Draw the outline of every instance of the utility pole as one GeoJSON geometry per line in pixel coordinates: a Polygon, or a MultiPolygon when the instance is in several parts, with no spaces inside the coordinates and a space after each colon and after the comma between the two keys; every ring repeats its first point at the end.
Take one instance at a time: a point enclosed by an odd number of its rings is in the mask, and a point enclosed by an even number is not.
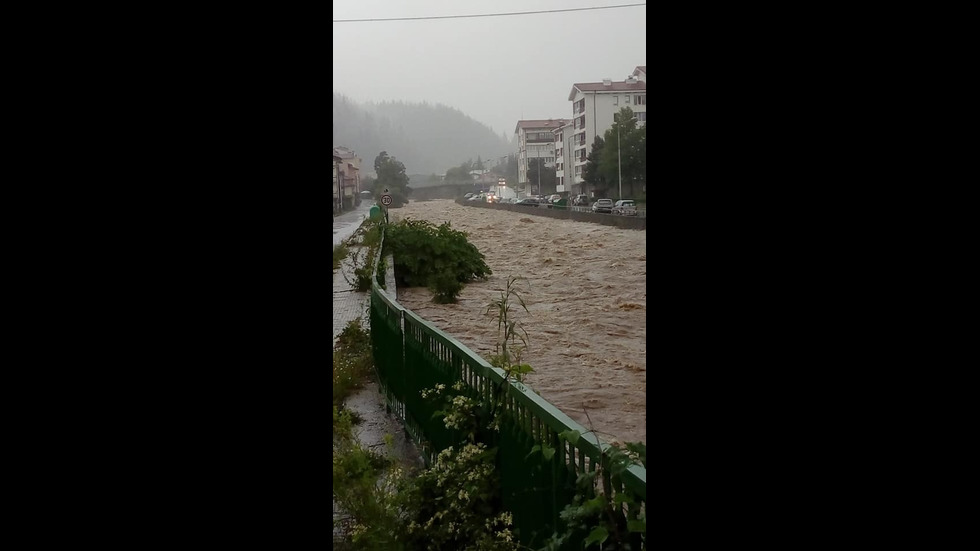
{"type": "Polygon", "coordinates": [[[622,188],[621,165],[621,137],[620,132],[621,122],[617,122],[617,145],[618,167],[619,191],[619,199],[622,200],[622,188]]]}
{"type": "Polygon", "coordinates": [[[539,149],[536,148],[536,163],[537,165],[538,195],[543,195],[541,187],[540,172],[540,166],[541,166],[539,153],[539,149]]]}

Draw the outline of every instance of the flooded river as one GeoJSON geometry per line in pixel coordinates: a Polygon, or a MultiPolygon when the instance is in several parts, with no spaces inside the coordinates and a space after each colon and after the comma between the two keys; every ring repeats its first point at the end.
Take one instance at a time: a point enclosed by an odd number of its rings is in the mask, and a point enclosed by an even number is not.
{"type": "Polygon", "coordinates": [[[646,441],[646,232],[583,222],[556,219],[513,212],[458,205],[449,199],[412,203],[389,212],[392,222],[406,218],[426,220],[436,224],[449,221],[454,229],[467,232],[472,243],[483,253],[494,274],[489,280],[465,285],[457,304],[434,304],[430,290],[422,288],[398,288],[398,301],[484,357],[493,354],[497,324],[485,315],[487,303],[500,296],[509,276],[524,276],[528,280],[520,284],[530,313],[517,306],[516,318],[522,322],[529,335],[529,348],[523,359],[535,369],[525,381],[547,400],[587,428],[594,427],[605,441],[646,441]]]}

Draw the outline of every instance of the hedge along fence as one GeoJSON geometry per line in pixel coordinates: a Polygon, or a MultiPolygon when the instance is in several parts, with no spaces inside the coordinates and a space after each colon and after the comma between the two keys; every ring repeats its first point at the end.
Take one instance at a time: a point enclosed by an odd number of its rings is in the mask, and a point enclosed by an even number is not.
{"type": "MultiPolygon", "coordinates": [[[[421,391],[443,383],[448,388],[460,381],[464,383],[464,393],[485,406],[495,400],[495,390],[503,390],[500,432],[490,430],[482,423],[476,439],[498,449],[496,459],[501,481],[501,492],[504,508],[513,513],[514,527],[519,529],[521,543],[540,543],[554,532],[562,532],[565,526],[558,515],[576,494],[575,481],[580,473],[596,470],[600,461],[607,461],[601,452],[610,446],[597,440],[592,433],[521,383],[510,381],[505,385],[505,373],[413,312],[400,306],[383,291],[374,277],[371,293],[371,340],[380,386],[389,408],[403,420],[407,431],[418,444],[428,466],[443,449],[462,444],[467,436],[460,431],[447,429],[443,421],[432,416],[441,405],[421,397],[421,391]],[[544,443],[557,451],[549,462],[543,462],[540,454],[527,457],[534,446],[544,443]],[[582,435],[574,445],[558,438],[558,433],[574,429],[582,435]]],[[[597,491],[606,493],[611,502],[617,494],[627,492],[638,504],[621,511],[627,519],[635,519],[646,501],[646,470],[640,465],[632,465],[619,477],[610,477],[608,464],[603,464],[603,480],[597,482],[597,491]]],[[[639,534],[630,534],[635,540],[633,548],[639,549],[639,534]]]]}
{"type": "Polygon", "coordinates": [[[457,203],[463,206],[503,210],[519,213],[562,219],[568,219],[576,221],[589,222],[619,227],[626,229],[645,230],[647,223],[647,217],[624,216],[599,213],[570,211],[566,209],[554,208],[520,206],[512,204],[493,204],[477,201],[472,202],[456,199],[457,203]]]}

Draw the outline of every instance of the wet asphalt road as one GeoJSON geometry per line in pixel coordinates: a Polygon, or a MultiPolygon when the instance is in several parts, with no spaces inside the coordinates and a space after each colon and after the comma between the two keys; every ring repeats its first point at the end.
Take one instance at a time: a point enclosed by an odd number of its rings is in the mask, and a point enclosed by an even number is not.
{"type": "Polygon", "coordinates": [[[354,232],[368,215],[370,208],[375,203],[364,201],[361,205],[353,210],[333,218],[333,246],[337,246],[354,232]]]}

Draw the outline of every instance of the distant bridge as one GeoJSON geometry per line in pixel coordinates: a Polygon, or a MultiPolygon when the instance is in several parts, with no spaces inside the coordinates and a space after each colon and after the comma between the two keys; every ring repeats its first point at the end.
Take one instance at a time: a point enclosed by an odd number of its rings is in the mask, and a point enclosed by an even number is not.
{"type": "Polygon", "coordinates": [[[454,199],[470,192],[488,191],[491,186],[496,185],[496,182],[465,182],[463,183],[449,183],[431,186],[417,188],[413,187],[409,198],[413,200],[454,199]]]}

